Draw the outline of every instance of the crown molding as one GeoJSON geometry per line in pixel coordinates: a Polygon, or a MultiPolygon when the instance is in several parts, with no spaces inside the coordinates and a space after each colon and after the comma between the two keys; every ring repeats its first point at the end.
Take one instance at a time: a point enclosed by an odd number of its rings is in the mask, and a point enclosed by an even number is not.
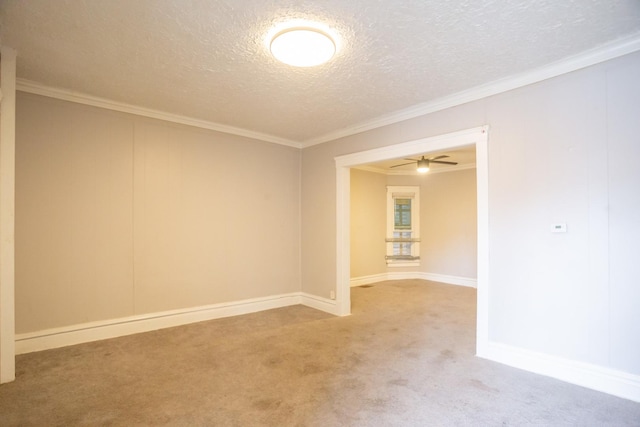
{"type": "Polygon", "coordinates": [[[565,74],[635,52],[640,50],[640,32],[632,36],[621,39],[550,64],[524,73],[504,78],[460,92],[398,111],[317,137],[301,142],[302,149],[352,135],[414,118],[505,92],[565,74]]]}
{"type": "Polygon", "coordinates": [[[301,148],[301,144],[298,142],[262,133],[217,123],[146,108],[94,96],[74,91],[51,87],[25,79],[17,79],[16,89],[20,91],[67,101],[146,117],[200,128],[259,140],[276,144],[297,148],[301,148]]]}
{"type": "Polygon", "coordinates": [[[630,36],[528,72],[498,80],[431,101],[404,109],[314,138],[299,142],[267,134],[208,121],[140,107],[64,89],[50,87],[39,83],[23,79],[17,79],[16,89],[20,91],[88,105],[201,128],[296,148],[305,148],[432,113],[549,79],[635,52],[640,50],[640,32],[630,36]]]}

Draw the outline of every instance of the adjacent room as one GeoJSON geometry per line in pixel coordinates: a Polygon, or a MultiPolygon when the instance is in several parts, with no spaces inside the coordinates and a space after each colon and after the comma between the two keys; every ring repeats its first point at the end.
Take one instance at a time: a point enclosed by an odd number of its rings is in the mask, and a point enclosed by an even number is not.
{"type": "Polygon", "coordinates": [[[640,239],[640,167],[640,3],[635,0],[552,2],[338,1],[94,1],[2,0],[0,10],[0,425],[635,425],[640,421],[640,267],[633,244],[640,239]]]}
{"type": "Polygon", "coordinates": [[[422,279],[473,287],[477,287],[477,226],[475,145],[458,149],[406,158],[392,159],[351,168],[350,184],[351,188],[350,211],[350,258],[351,286],[358,286],[390,279],[422,279]]]}

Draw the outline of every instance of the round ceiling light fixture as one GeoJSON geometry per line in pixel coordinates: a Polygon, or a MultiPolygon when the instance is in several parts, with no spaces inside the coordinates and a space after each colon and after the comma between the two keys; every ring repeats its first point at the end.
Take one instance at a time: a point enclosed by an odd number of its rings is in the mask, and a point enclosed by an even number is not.
{"type": "Polygon", "coordinates": [[[301,27],[299,28],[292,28],[282,31],[275,35],[270,44],[270,49],[273,56],[280,61],[286,64],[298,67],[310,67],[322,64],[330,60],[334,55],[336,51],[336,45],[333,39],[325,33],[313,28],[301,27]]]}

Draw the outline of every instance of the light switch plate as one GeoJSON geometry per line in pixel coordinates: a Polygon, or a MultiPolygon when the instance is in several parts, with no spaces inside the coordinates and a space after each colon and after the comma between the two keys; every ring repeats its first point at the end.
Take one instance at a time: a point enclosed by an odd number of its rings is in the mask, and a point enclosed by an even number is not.
{"type": "Polygon", "coordinates": [[[551,231],[554,233],[566,233],[567,231],[567,227],[566,223],[556,223],[551,225],[551,231]]]}

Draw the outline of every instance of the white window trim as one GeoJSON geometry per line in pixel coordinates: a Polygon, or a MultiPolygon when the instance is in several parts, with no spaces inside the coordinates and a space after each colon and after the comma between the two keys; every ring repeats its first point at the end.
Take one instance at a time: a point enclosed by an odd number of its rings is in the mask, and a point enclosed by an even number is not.
{"type": "MultiPolygon", "coordinates": [[[[393,242],[388,241],[394,237],[394,217],[395,211],[394,195],[412,199],[411,216],[412,230],[412,238],[416,239],[420,239],[420,186],[387,186],[387,207],[386,236],[387,240],[386,245],[386,255],[389,256],[393,255],[393,242]]],[[[420,243],[418,241],[411,244],[411,255],[419,258],[415,260],[397,260],[386,258],[387,267],[411,267],[420,265],[420,243]]]]}

